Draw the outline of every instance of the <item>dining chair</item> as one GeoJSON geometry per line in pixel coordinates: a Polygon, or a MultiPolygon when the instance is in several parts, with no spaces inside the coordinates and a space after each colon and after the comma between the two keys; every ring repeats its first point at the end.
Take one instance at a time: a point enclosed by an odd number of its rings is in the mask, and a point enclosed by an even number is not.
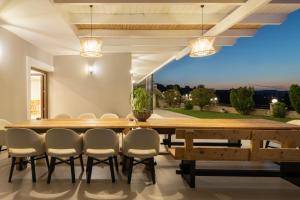
{"type": "Polygon", "coordinates": [[[7,129],[5,128],[7,125],[11,125],[11,123],[4,119],[0,119],[0,152],[5,150],[7,149],[2,149],[3,146],[6,146],[5,137],[5,136],[7,129]]]}
{"type": "Polygon", "coordinates": [[[107,113],[103,114],[100,118],[101,119],[117,119],[120,117],[116,114],[112,113],[107,113]]]}
{"type": "Polygon", "coordinates": [[[32,181],[36,183],[35,161],[41,159],[45,158],[49,170],[49,164],[48,157],[45,150],[45,134],[39,134],[32,130],[23,128],[11,128],[7,130],[6,139],[8,150],[12,160],[11,165],[8,182],[11,182],[12,177],[14,169],[16,164],[23,164],[22,160],[24,160],[20,158],[30,157],[30,162],[25,160],[25,163],[30,163],[31,165],[32,177],[32,181]],[[16,163],[18,157],[19,159],[19,163],[16,163]]]}
{"type": "MultiPolygon", "coordinates": [[[[89,184],[91,180],[91,178],[93,166],[102,163],[109,165],[111,174],[112,182],[115,182],[114,170],[113,165],[113,158],[115,158],[115,164],[117,165],[117,156],[119,152],[119,138],[117,134],[112,130],[108,129],[96,128],[98,129],[91,129],[86,132],[83,137],[84,151],[84,153],[88,156],[87,165],[87,183],[89,184]]],[[[116,165],[116,170],[119,170],[118,169],[116,165]]]]}
{"type": "Polygon", "coordinates": [[[133,114],[134,113],[130,113],[126,115],[126,119],[131,120],[135,120],[135,118],[133,114]]]}
{"type": "Polygon", "coordinates": [[[128,178],[128,184],[130,184],[132,175],[133,166],[139,164],[144,164],[149,166],[151,173],[153,184],[157,183],[156,182],[155,177],[155,166],[154,157],[159,154],[160,138],[158,132],[153,129],[143,128],[137,129],[132,130],[125,136],[123,144],[123,149],[124,158],[123,168],[129,159],[128,178]],[[138,160],[134,159],[138,157],[138,160]]]}
{"type": "Polygon", "coordinates": [[[45,139],[46,143],[46,150],[48,154],[51,158],[50,163],[50,170],[49,168],[47,183],[50,184],[52,174],[54,171],[56,165],[64,163],[70,165],[71,171],[72,183],[75,183],[75,173],[74,160],[80,159],[80,162],[82,171],[83,173],[84,169],[82,154],[82,136],[72,130],[68,129],[59,128],[55,128],[47,131],[45,139]]]}
{"type": "Polygon", "coordinates": [[[53,118],[58,119],[70,119],[73,117],[71,115],[64,113],[62,113],[57,115],[53,118]]]}
{"type": "Polygon", "coordinates": [[[95,114],[93,113],[83,113],[79,115],[78,118],[81,119],[96,119],[97,118],[95,114]]]}

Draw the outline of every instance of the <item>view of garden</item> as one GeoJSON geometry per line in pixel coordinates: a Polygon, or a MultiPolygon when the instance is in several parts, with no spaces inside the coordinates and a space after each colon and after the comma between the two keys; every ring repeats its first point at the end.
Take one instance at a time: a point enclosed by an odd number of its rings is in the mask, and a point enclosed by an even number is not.
{"type": "Polygon", "coordinates": [[[240,119],[244,118],[261,119],[266,119],[285,122],[299,117],[300,109],[300,86],[295,84],[290,86],[288,93],[289,97],[289,101],[292,107],[292,110],[288,110],[286,104],[274,98],[270,103],[270,109],[255,109],[254,93],[254,89],[250,87],[242,87],[230,90],[230,106],[222,106],[218,104],[218,97],[213,89],[206,88],[203,86],[199,86],[195,88],[188,94],[182,95],[178,88],[174,87],[162,92],[161,95],[158,95],[157,106],[171,111],[199,118],[216,119],[240,119]]]}

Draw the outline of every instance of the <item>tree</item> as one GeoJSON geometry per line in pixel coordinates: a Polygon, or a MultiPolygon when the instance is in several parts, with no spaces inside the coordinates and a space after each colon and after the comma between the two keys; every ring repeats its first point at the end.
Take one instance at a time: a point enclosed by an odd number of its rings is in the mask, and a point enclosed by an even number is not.
{"type": "Polygon", "coordinates": [[[166,103],[171,107],[178,106],[181,102],[181,95],[179,91],[175,89],[169,89],[163,93],[166,103]]]}
{"type": "Polygon", "coordinates": [[[235,89],[231,89],[230,94],[230,102],[233,107],[240,113],[244,115],[248,115],[254,108],[255,103],[254,102],[253,98],[254,94],[254,89],[250,87],[242,87],[235,89]]]}
{"type": "Polygon", "coordinates": [[[272,115],[275,117],[280,118],[284,118],[286,115],[287,109],[285,104],[281,102],[277,102],[277,103],[272,104],[272,115]]]}
{"type": "Polygon", "coordinates": [[[292,106],[296,111],[296,112],[300,114],[300,86],[295,84],[291,85],[291,86],[289,90],[289,98],[292,106]]]}
{"type": "Polygon", "coordinates": [[[193,105],[199,106],[202,111],[204,107],[210,104],[211,100],[211,99],[215,97],[215,92],[214,90],[202,87],[198,87],[198,88],[193,89],[191,93],[192,101],[193,105]]]}

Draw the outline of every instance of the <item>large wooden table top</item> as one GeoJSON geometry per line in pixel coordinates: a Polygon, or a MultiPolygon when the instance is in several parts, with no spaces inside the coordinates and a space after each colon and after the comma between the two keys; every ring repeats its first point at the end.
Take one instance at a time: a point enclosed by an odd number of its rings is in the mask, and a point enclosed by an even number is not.
{"type": "Polygon", "coordinates": [[[165,118],[161,119],[150,119],[146,122],[140,122],[130,121],[126,119],[94,120],[71,119],[65,120],[50,119],[36,120],[30,120],[17,123],[8,126],[5,128],[20,128],[39,129],[62,128],[78,129],[101,128],[135,128],[139,127],[150,128],[164,128],[187,129],[233,129],[276,130],[300,130],[300,126],[293,125],[285,123],[261,119],[194,119],[172,118],[165,118]]]}

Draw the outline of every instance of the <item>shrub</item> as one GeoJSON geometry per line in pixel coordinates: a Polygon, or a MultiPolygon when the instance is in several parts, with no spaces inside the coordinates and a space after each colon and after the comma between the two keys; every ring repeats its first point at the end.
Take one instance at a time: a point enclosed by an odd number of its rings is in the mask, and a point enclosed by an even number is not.
{"type": "Polygon", "coordinates": [[[211,102],[211,98],[214,98],[215,96],[215,92],[214,90],[202,87],[198,87],[198,88],[193,89],[191,93],[192,101],[193,105],[195,105],[199,106],[201,110],[206,106],[210,104],[211,102]]]}
{"type": "Polygon", "coordinates": [[[255,103],[254,102],[253,97],[254,93],[254,89],[250,87],[242,87],[235,89],[231,89],[230,94],[230,102],[233,107],[240,113],[244,115],[248,115],[254,108],[255,103]]]}
{"type": "Polygon", "coordinates": [[[179,91],[175,89],[169,89],[163,93],[164,97],[164,98],[166,102],[170,107],[174,107],[179,105],[181,102],[181,95],[179,91]]]}
{"type": "Polygon", "coordinates": [[[186,100],[184,103],[184,108],[187,110],[192,110],[193,109],[193,105],[191,100],[186,100]]]}
{"type": "Polygon", "coordinates": [[[294,108],[296,112],[300,114],[300,86],[298,85],[293,84],[293,86],[292,84],[289,90],[289,99],[293,108],[294,108]]]}
{"type": "Polygon", "coordinates": [[[285,104],[281,102],[277,102],[277,103],[272,104],[272,115],[275,117],[280,118],[284,118],[286,115],[287,109],[285,104]]]}

